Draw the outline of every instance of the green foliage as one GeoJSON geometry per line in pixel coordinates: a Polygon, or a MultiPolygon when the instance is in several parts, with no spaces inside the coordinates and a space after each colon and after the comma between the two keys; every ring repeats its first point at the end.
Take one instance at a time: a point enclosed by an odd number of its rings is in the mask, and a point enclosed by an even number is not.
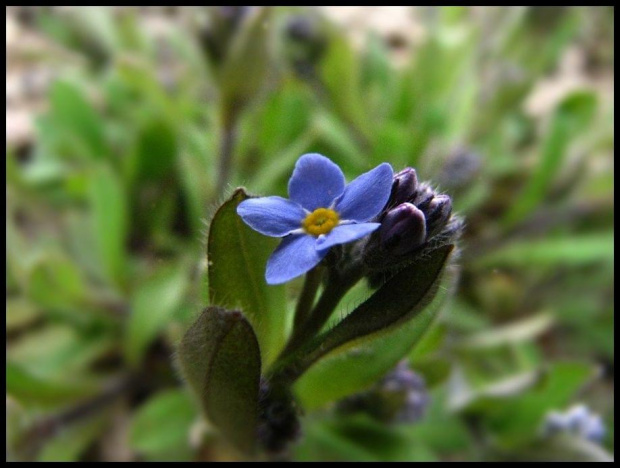
{"type": "Polygon", "coordinates": [[[192,423],[197,420],[195,406],[186,391],[175,389],[158,393],[137,409],[132,419],[129,431],[129,444],[140,454],[151,460],[161,460],[190,461],[192,452],[190,445],[190,428],[192,423]]]}
{"type": "Polygon", "coordinates": [[[325,333],[333,341],[294,386],[306,434],[289,454],[296,460],[521,460],[610,459],[613,446],[613,104],[603,84],[613,78],[613,10],[589,7],[417,8],[410,11],[422,33],[410,39],[368,33],[357,48],[346,29],[313,11],[319,46],[306,56],[301,46],[290,61],[288,23],[293,16],[310,14],[299,7],[273,7],[248,10],[224,40],[226,54],[214,61],[205,48],[205,37],[218,33],[207,8],[175,8],[162,29],[148,18],[155,10],[41,7],[28,12],[42,45],[21,61],[7,60],[7,71],[51,66],[55,76],[36,111],[32,141],[6,144],[7,312],[7,460],[89,460],[103,458],[110,431],[128,434],[126,452],[142,460],[222,460],[240,457],[215,437],[190,437],[205,412],[216,428],[243,451],[251,451],[256,423],[259,374],[273,364],[284,346],[299,285],[266,286],[263,266],[278,242],[252,231],[236,216],[236,205],[249,196],[240,189],[222,203],[222,188],[245,186],[253,195],[286,195],[286,184],[296,159],[305,152],[323,152],[342,167],[348,180],[386,160],[397,170],[409,165],[450,195],[466,222],[458,280],[446,277],[430,305],[399,328],[389,326],[404,310],[388,310],[361,284],[342,300],[325,333]],[[405,355],[430,388],[431,403],[423,421],[408,425],[385,427],[360,414],[343,418],[330,411],[337,399],[369,387],[405,355]],[[583,400],[604,417],[608,432],[602,446],[566,438],[542,439],[539,430],[546,412],[583,400]],[[579,62],[566,93],[562,79],[576,56],[579,62]],[[225,135],[231,136],[228,175],[223,169],[225,135]],[[359,311],[372,306],[374,321],[361,320],[359,311]],[[341,332],[353,321],[363,338],[341,332]],[[194,391],[194,400],[182,389],[183,375],[194,391]],[[194,311],[211,304],[194,325],[194,311]],[[125,413],[120,424],[110,410],[125,413]]]}
{"type": "Polygon", "coordinates": [[[261,235],[247,226],[236,213],[237,206],[248,197],[243,189],[238,189],[227,202],[222,205],[215,214],[210,226],[207,248],[209,296],[212,305],[241,310],[252,325],[258,338],[264,365],[270,364],[283,345],[285,336],[286,305],[284,285],[276,286],[267,285],[264,279],[265,266],[268,257],[278,244],[277,240],[261,235]]]}
{"type": "MultiPolygon", "coordinates": [[[[443,271],[453,247],[449,245],[433,251],[431,259],[424,265],[429,268],[423,270],[415,263],[405,268],[386,283],[368,299],[330,330],[316,340],[318,349],[309,351],[302,359],[303,366],[312,366],[295,386],[305,407],[315,408],[365,388],[391,369],[405,353],[411,349],[429,327],[438,311],[444,294],[438,294],[441,288],[445,288],[443,271]]],[[[450,274],[447,279],[446,284],[450,282],[450,274]]]]}
{"type": "Polygon", "coordinates": [[[184,266],[182,263],[179,267],[162,268],[151,278],[137,288],[131,301],[130,317],[128,321],[125,343],[125,352],[128,362],[134,365],[139,364],[147,350],[147,347],[165,325],[170,322],[170,318],[178,307],[187,286],[187,278],[184,266]]]}
{"type": "Polygon", "coordinates": [[[207,307],[186,333],[179,346],[179,361],[184,375],[208,417],[236,447],[249,455],[255,450],[258,415],[258,395],[261,366],[260,352],[257,340],[249,323],[240,312],[216,307],[207,307]]]}

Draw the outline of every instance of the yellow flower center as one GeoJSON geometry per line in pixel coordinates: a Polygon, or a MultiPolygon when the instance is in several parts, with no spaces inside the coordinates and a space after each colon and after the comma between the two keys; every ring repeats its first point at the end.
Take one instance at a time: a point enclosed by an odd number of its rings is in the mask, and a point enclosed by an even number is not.
{"type": "Polygon", "coordinates": [[[307,215],[302,224],[305,231],[309,234],[316,236],[328,233],[335,227],[338,225],[339,217],[335,211],[325,208],[319,208],[307,215]]]}

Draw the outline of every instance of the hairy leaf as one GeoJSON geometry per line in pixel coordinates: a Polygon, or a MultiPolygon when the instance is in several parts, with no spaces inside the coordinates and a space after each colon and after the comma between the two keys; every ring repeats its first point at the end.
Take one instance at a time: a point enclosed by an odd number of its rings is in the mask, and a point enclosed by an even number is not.
{"type": "Polygon", "coordinates": [[[178,356],[182,371],[189,384],[197,396],[209,420],[218,427],[228,440],[245,453],[250,453],[254,450],[258,415],[258,392],[261,368],[260,353],[257,340],[251,326],[241,313],[217,307],[207,307],[188,330],[180,343],[178,356]]]}

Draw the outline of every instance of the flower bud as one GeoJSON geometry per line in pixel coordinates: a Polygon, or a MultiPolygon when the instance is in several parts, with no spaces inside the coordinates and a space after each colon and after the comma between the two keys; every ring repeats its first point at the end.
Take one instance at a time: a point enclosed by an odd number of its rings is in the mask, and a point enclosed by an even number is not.
{"type": "Polygon", "coordinates": [[[419,182],[415,169],[407,168],[394,175],[391,196],[384,209],[374,220],[381,223],[381,227],[360,245],[359,251],[368,270],[367,278],[371,287],[377,288],[403,267],[417,263],[423,268],[430,252],[447,245],[455,245],[464,226],[461,218],[452,214],[452,201],[448,195],[437,193],[428,182],[419,182]]]}
{"type": "Polygon", "coordinates": [[[435,196],[436,194],[434,190],[426,183],[421,184],[412,197],[411,202],[417,206],[421,210],[425,213],[431,201],[435,196]]]}
{"type": "Polygon", "coordinates": [[[421,245],[426,240],[426,220],[423,212],[410,203],[402,203],[388,212],[385,216],[379,231],[382,247],[398,255],[406,254],[421,245]]]}
{"type": "Polygon", "coordinates": [[[452,202],[450,196],[443,194],[441,194],[434,197],[429,203],[426,212],[426,222],[427,236],[432,237],[443,229],[451,215],[452,211],[452,202]]]}
{"type": "Polygon", "coordinates": [[[415,169],[408,167],[394,175],[392,190],[388,206],[394,206],[409,201],[410,197],[414,194],[418,185],[418,178],[415,169]]]}

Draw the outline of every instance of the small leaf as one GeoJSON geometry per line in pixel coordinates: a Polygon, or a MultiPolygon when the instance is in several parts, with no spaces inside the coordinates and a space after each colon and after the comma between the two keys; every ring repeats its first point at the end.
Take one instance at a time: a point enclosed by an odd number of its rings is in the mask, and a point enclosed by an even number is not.
{"type": "Polygon", "coordinates": [[[99,384],[93,381],[85,382],[77,382],[68,378],[58,381],[39,377],[29,372],[18,365],[11,362],[6,362],[6,376],[7,394],[11,395],[17,400],[29,404],[38,404],[48,406],[53,406],[58,404],[74,402],[77,398],[86,397],[95,394],[100,388],[99,384]]]}
{"type": "Polygon", "coordinates": [[[188,281],[185,266],[181,265],[180,267],[160,269],[156,274],[137,289],[131,301],[131,314],[129,320],[125,344],[125,351],[129,362],[135,365],[141,360],[148,346],[157,334],[170,318],[178,306],[186,289],[188,281]]]}
{"type": "Polygon", "coordinates": [[[286,299],[284,286],[268,286],[265,279],[265,270],[267,259],[277,246],[278,240],[260,234],[254,231],[245,224],[236,212],[237,205],[249,197],[243,189],[237,189],[230,199],[223,204],[214,215],[210,228],[207,248],[209,264],[208,268],[209,294],[211,304],[232,309],[240,309],[251,323],[259,342],[264,365],[268,365],[272,361],[283,346],[285,337],[286,299]]]}
{"type": "Polygon", "coordinates": [[[470,349],[483,349],[512,344],[532,339],[548,331],[554,325],[554,317],[549,313],[542,313],[527,318],[511,324],[495,328],[470,335],[459,342],[454,346],[470,349]]]}
{"type": "Polygon", "coordinates": [[[257,340],[251,326],[241,313],[217,307],[207,307],[186,333],[179,346],[179,360],[182,372],[198,398],[208,418],[224,435],[233,444],[246,454],[254,451],[258,416],[258,392],[261,368],[260,353],[257,340]]]}
{"type": "Polygon", "coordinates": [[[96,245],[100,259],[109,278],[114,284],[118,284],[124,276],[125,260],[125,242],[127,234],[128,224],[127,203],[125,193],[118,176],[105,166],[94,171],[91,177],[89,189],[90,202],[92,207],[92,220],[96,245]]]}
{"type": "Polygon", "coordinates": [[[176,461],[182,458],[186,460],[190,460],[192,451],[189,445],[189,430],[196,417],[196,408],[194,403],[185,391],[180,388],[158,393],[137,409],[133,417],[129,431],[129,442],[132,448],[144,455],[151,456],[155,459],[170,458],[173,454],[176,461]]]}
{"type": "Polygon", "coordinates": [[[34,302],[49,308],[65,308],[71,304],[79,305],[86,295],[86,285],[79,269],[72,261],[60,255],[52,254],[42,257],[32,268],[27,285],[27,292],[34,302]]]}
{"type": "Polygon", "coordinates": [[[57,81],[52,85],[50,96],[53,119],[63,130],[72,132],[74,138],[78,138],[85,149],[89,151],[89,156],[93,158],[103,158],[107,153],[103,132],[103,121],[80,91],[75,85],[62,81],[57,81]]]}
{"type": "Polygon", "coordinates": [[[170,177],[174,169],[174,165],[177,148],[175,135],[173,129],[164,121],[160,119],[156,119],[147,123],[140,133],[138,141],[137,154],[137,165],[135,172],[138,177],[143,180],[156,181],[170,177]]]}
{"type": "Polygon", "coordinates": [[[597,106],[596,95],[590,92],[575,92],[564,99],[556,109],[549,129],[542,146],[539,162],[522,194],[517,199],[507,214],[504,221],[507,226],[512,226],[527,216],[535,207],[539,205],[548,192],[552,181],[566,156],[568,148],[574,139],[587,128],[593,117],[597,106]]]}
{"type": "Polygon", "coordinates": [[[262,86],[269,69],[269,51],[268,36],[271,7],[262,7],[243,23],[241,29],[234,38],[227,55],[226,60],[221,69],[220,79],[222,96],[222,108],[224,112],[224,122],[227,127],[233,114],[257,93],[262,86]]]}
{"type": "Polygon", "coordinates": [[[339,32],[334,31],[329,40],[328,46],[325,57],[322,61],[320,71],[322,79],[329,94],[330,99],[342,119],[350,123],[366,138],[370,133],[369,125],[362,99],[363,94],[360,90],[361,76],[359,64],[355,52],[346,37],[339,32]]]}
{"type": "Polygon", "coordinates": [[[474,265],[486,268],[493,266],[512,266],[526,268],[538,268],[545,267],[556,268],[560,265],[573,266],[579,266],[597,263],[613,265],[614,251],[614,237],[613,232],[604,232],[591,233],[571,236],[560,236],[553,238],[548,238],[511,243],[476,260],[474,265]]]}
{"type": "Polygon", "coordinates": [[[8,348],[8,353],[12,362],[23,367],[24,370],[31,372],[39,377],[61,380],[70,374],[76,375],[85,371],[91,363],[107,353],[116,346],[111,336],[99,334],[82,335],[73,327],[63,324],[49,324],[49,325],[37,328],[15,339],[8,348]]]}
{"type": "Polygon", "coordinates": [[[46,443],[36,461],[47,462],[69,462],[78,461],[80,456],[87,450],[89,446],[106,428],[107,414],[97,414],[96,417],[80,422],[65,429],[55,436],[53,439],[46,443]]]}

